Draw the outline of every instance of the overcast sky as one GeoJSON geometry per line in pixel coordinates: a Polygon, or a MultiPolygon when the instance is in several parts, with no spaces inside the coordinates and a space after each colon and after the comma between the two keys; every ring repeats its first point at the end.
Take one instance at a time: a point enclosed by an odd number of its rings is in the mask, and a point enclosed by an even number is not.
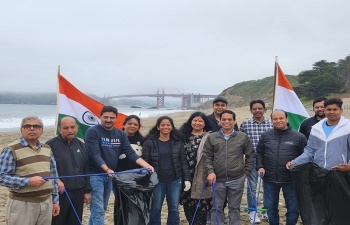
{"type": "Polygon", "coordinates": [[[312,69],[312,64],[319,60],[336,61],[350,55],[350,2],[342,0],[295,0],[291,1],[271,0],[258,1],[246,0],[215,1],[199,0],[164,0],[82,1],[75,0],[47,1],[23,0],[21,1],[3,1],[0,5],[0,91],[33,91],[56,92],[57,84],[57,66],[61,64],[61,74],[81,91],[102,96],[106,94],[112,95],[146,93],[156,93],[157,88],[164,88],[166,93],[189,93],[218,94],[223,90],[239,82],[259,79],[273,75],[275,55],[278,55],[281,68],[287,74],[298,75],[301,71],[312,69]]]}

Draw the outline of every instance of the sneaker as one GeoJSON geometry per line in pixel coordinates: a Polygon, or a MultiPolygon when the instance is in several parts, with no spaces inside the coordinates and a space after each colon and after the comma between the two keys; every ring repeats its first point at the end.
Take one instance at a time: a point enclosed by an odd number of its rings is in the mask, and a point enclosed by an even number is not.
{"type": "Polygon", "coordinates": [[[268,217],[267,212],[263,212],[261,213],[262,217],[263,220],[267,220],[268,222],[268,217]]]}
{"type": "Polygon", "coordinates": [[[261,221],[259,217],[258,218],[258,214],[253,211],[249,212],[248,215],[251,223],[253,223],[254,221],[254,215],[255,213],[255,224],[259,224],[261,221]]]}
{"type": "Polygon", "coordinates": [[[211,224],[211,214],[210,213],[211,212],[207,213],[207,220],[206,224],[211,224]]]}
{"type": "Polygon", "coordinates": [[[228,224],[228,217],[225,216],[224,219],[224,224],[228,224]]]}

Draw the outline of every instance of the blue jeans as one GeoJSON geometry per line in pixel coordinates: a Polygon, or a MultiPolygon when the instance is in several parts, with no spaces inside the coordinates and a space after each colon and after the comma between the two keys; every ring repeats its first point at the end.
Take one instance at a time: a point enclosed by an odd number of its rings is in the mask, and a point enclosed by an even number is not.
{"type": "Polygon", "coordinates": [[[105,211],[107,210],[108,202],[112,188],[112,179],[107,176],[91,176],[90,178],[90,182],[92,189],[91,193],[92,197],[90,204],[90,217],[88,223],[88,225],[104,225],[104,221],[105,211]]]}
{"type": "MultiPolygon", "coordinates": [[[[256,204],[257,195],[256,195],[258,179],[258,176],[256,168],[256,161],[254,161],[254,165],[253,169],[249,175],[247,181],[247,196],[248,208],[255,208],[256,204]]],[[[264,208],[266,208],[265,203],[263,207],[264,208]]],[[[248,210],[248,214],[250,211],[254,211],[252,210],[248,210]]],[[[259,197],[260,199],[260,194],[259,197]]],[[[258,203],[259,205],[259,202],[258,203]]]]}
{"type": "Polygon", "coordinates": [[[286,225],[294,225],[297,223],[299,215],[299,211],[297,202],[297,198],[293,184],[294,183],[273,183],[264,181],[263,185],[264,187],[264,202],[266,207],[270,225],[279,225],[279,212],[278,208],[279,198],[280,189],[282,188],[283,194],[285,201],[287,210],[286,217],[286,225]]]}
{"type": "Polygon", "coordinates": [[[181,190],[182,186],[182,179],[181,177],[171,182],[163,183],[158,183],[153,190],[153,196],[150,215],[150,221],[149,225],[161,225],[161,211],[165,195],[166,198],[168,209],[167,225],[179,225],[180,223],[178,207],[179,203],[181,190]]]}

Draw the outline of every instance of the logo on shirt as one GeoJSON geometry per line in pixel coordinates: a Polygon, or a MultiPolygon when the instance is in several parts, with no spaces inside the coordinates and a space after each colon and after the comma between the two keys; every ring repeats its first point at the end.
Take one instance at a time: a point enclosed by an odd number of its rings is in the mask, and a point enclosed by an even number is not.
{"type": "Polygon", "coordinates": [[[120,139],[113,139],[105,138],[101,138],[101,145],[103,146],[112,147],[116,147],[120,146],[120,139]]]}
{"type": "Polygon", "coordinates": [[[76,152],[81,152],[79,148],[76,152]]]}

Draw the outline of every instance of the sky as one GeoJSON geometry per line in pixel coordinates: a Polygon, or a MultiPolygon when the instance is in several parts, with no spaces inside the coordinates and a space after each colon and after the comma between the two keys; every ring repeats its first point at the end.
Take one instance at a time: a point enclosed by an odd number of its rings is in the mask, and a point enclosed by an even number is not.
{"type": "Polygon", "coordinates": [[[186,93],[219,94],[225,89],[237,83],[244,81],[261,79],[268,76],[273,76],[275,56],[285,74],[298,75],[301,71],[312,69],[312,64],[323,59],[331,62],[343,59],[350,54],[350,16],[349,12],[350,2],[342,0],[296,0],[292,1],[270,0],[259,1],[245,0],[216,1],[200,0],[133,0],[85,1],[87,0],[35,1],[21,0],[17,1],[3,1],[0,5],[0,91],[57,92],[57,69],[60,64],[60,73],[77,88],[85,93],[95,94],[101,97],[128,94],[141,94],[156,93],[158,89],[170,94],[186,93]]]}

